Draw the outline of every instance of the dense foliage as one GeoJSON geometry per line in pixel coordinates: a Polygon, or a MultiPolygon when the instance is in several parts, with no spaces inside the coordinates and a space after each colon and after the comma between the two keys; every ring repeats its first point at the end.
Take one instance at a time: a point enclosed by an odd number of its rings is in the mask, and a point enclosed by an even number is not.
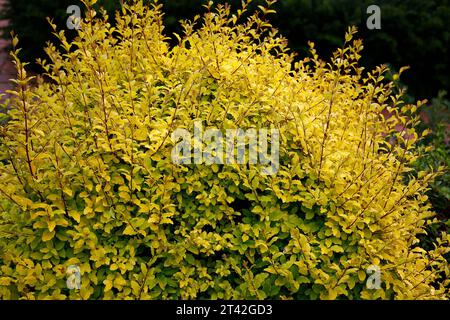
{"type": "MultiPolygon", "coordinates": [[[[450,29],[447,22],[450,18],[449,0],[381,0],[377,2],[382,11],[382,30],[367,30],[366,23],[368,16],[366,9],[373,1],[347,0],[283,0],[274,5],[278,15],[271,17],[272,23],[279,28],[282,34],[289,39],[290,48],[304,56],[308,52],[307,41],[314,40],[317,50],[324,56],[330,55],[335,48],[342,45],[342,31],[349,25],[359,26],[359,36],[365,40],[365,54],[360,63],[369,70],[381,63],[388,63],[395,70],[407,65],[412,68],[403,75],[403,80],[407,85],[409,94],[419,98],[428,98],[437,97],[439,91],[444,90],[450,93],[448,52],[450,35],[450,29]]],[[[31,63],[30,68],[41,73],[41,69],[34,63],[36,58],[46,58],[45,52],[41,49],[47,41],[55,39],[50,35],[51,29],[44,17],[51,17],[59,29],[65,29],[68,15],[65,10],[71,4],[81,5],[80,0],[61,0],[56,2],[52,0],[16,0],[10,2],[10,9],[3,15],[11,21],[11,25],[3,34],[8,37],[11,29],[21,36],[22,50],[20,56],[31,63]]],[[[191,19],[197,14],[205,12],[201,6],[207,0],[160,0],[164,7],[164,23],[166,27],[166,34],[172,38],[171,45],[177,44],[173,32],[182,33],[178,20],[187,18],[191,19]]],[[[444,219],[449,219],[448,200],[440,191],[434,192],[436,186],[446,189],[450,188],[448,179],[440,179],[438,184],[433,184],[433,200],[434,209],[439,212],[444,219]]],[[[433,108],[429,110],[431,121],[426,128],[432,128],[439,125],[448,126],[449,122],[442,119],[450,112],[448,108],[442,112],[433,108]]],[[[120,8],[120,0],[100,0],[96,3],[95,8],[104,7],[112,17],[113,12],[120,8]]],[[[446,144],[440,144],[443,139],[428,139],[428,143],[436,150],[447,150],[446,144]]],[[[263,0],[256,0],[250,6],[250,10],[255,10],[258,4],[263,4],[263,0]]],[[[69,41],[76,35],[75,31],[65,30],[69,41]]],[[[235,8],[240,5],[241,0],[228,0],[235,8]]],[[[112,24],[115,19],[109,19],[112,24]]],[[[447,151],[445,157],[450,157],[447,151]]]]}
{"type": "Polygon", "coordinates": [[[450,172],[447,168],[450,168],[450,102],[443,93],[430,101],[430,105],[423,108],[422,117],[426,123],[421,124],[421,130],[428,130],[432,132],[421,143],[421,148],[428,148],[416,165],[422,170],[428,167],[437,168],[440,166],[446,166],[447,169],[443,175],[437,178],[435,182],[431,184],[431,188],[429,195],[435,210],[441,213],[447,221],[450,217],[450,211],[449,207],[450,199],[450,172]]]}
{"type": "MultiPolygon", "coordinates": [[[[441,94],[431,101],[429,106],[424,107],[422,113],[422,118],[427,122],[420,125],[420,130],[426,130],[431,132],[424,140],[420,142],[419,148],[422,155],[414,165],[416,171],[426,170],[428,168],[432,168],[436,169],[441,166],[446,168],[442,175],[438,176],[431,184],[430,189],[427,194],[434,209],[438,214],[438,221],[427,228],[427,235],[422,238],[423,248],[430,248],[430,246],[442,231],[446,231],[450,229],[450,171],[447,169],[450,168],[450,109],[450,101],[446,99],[445,94],[441,94]]],[[[450,261],[450,255],[448,255],[446,260],[450,261]]]]}
{"type": "Polygon", "coordinates": [[[311,58],[294,63],[284,38],[279,37],[264,16],[272,11],[263,7],[259,13],[245,17],[222,6],[186,24],[178,45],[170,48],[164,35],[161,6],[146,7],[139,1],[116,16],[116,28],[111,27],[106,16],[98,17],[90,7],[75,42],[68,42],[63,32],[57,32],[63,52],[50,45],[46,50],[51,62],[42,62],[48,81],[37,80],[37,85],[31,86],[23,63],[13,54],[18,70],[17,88],[9,102],[8,122],[0,128],[0,298],[137,298],[214,298],[377,299],[407,298],[414,299],[448,298],[449,268],[444,256],[448,251],[449,236],[443,232],[428,252],[418,247],[419,237],[434,217],[425,194],[437,173],[425,171],[413,175],[410,170],[418,158],[417,105],[404,104],[394,92],[394,83],[385,81],[383,65],[365,75],[358,64],[363,42],[353,39],[356,30],[349,28],[343,48],[337,50],[328,64],[319,58],[311,43],[311,58]],[[192,131],[195,121],[202,121],[205,128],[231,129],[275,128],[280,131],[280,167],[277,175],[262,175],[259,165],[175,165],[170,158],[174,143],[170,135],[177,127],[192,131]],[[381,267],[382,288],[374,291],[366,286],[366,269],[372,264],[381,267]],[[68,267],[81,268],[81,290],[69,290],[66,285],[68,267]],[[392,115],[388,120],[382,115],[384,109],[392,115]]]}

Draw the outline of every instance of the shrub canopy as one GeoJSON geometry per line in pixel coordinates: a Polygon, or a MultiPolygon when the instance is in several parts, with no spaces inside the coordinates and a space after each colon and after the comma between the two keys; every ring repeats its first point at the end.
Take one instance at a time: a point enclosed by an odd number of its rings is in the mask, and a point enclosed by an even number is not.
{"type": "Polygon", "coordinates": [[[12,55],[18,68],[17,88],[9,102],[8,121],[1,129],[0,198],[0,298],[98,299],[103,298],[140,299],[219,298],[223,299],[274,298],[315,299],[448,298],[448,266],[443,256],[448,250],[449,236],[444,232],[433,250],[427,252],[417,246],[418,238],[433,215],[425,193],[436,173],[420,172],[417,178],[409,173],[418,155],[414,144],[420,138],[415,131],[417,105],[404,105],[393,92],[394,84],[383,80],[384,65],[366,74],[358,65],[363,42],[353,39],[355,28],[348,29],[345,46],[337,50],[330,62],[320,60],[311,44],[311,57],[294,64],[284,38],[278,36],[265,17],[272,10],[265,7],[249,17],[242,16],[246,7],[235,12],[222,5],[183,25],[185,33],[179,36],[179,45],[170,47],[165,36],[160,5],[144,6],[140,0],[126,6],[116,15],[116,27],[111,27],[105,14],[100,17],[90,7],[95,1],[91,0],[77,38],[69,43],[62,32],[56,32],[61,42],[61,50],[51,45],[45,49],[51,61],[42,63],[47,81],[39,77],[32,86],[16,49],[12,55]],[[263,175],[258,165],[176,165],[171,161],[172,132],[179,127],[192,131],[197,120],[206,128],[230,129],[275,128],[280,131],[280,169],[276,175],[263,175]],[[381,290],[371,290],[366,285],[366,270],[371,264],[381,267],[381,290]],[[81,273],[81,290],[68,290],[66,282],[70,266],[77,266],[81,273]],[[391,114],[387,120],[381,112],[391,114]]]}

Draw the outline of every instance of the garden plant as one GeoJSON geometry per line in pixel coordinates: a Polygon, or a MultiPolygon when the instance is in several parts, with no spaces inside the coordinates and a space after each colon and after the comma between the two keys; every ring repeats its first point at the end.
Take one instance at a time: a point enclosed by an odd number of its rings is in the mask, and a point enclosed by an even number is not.
{"type": "Polygon", "coordinates": [[[12,57],[17,67],[16,88],[3,106],[7,110],[0,131],[0,299],[449,299],[449,267],[444,255],[448,254],[450,236],[443,230],[427,251],[418,245],[420,237],[435,219],[426,192],[444,169],[412,171],[422,152],[418,144],[427,135],[416,131],[419,121],[417,110],[423,103],[405,104],[393,81],[386,80],[386,65],[367,71],[359,65],[364,46],[352,26],[346,31],[344,47],[338,48],[329,61],[322,60],[310,42],[310,56],[297,61],[287,42],[270,23],[273,1],[269,1],[255,13],[247,13],[248,0],[239,8],[209,4],[204,15],[182,23],[184,33],[177,35],[178,43],[172,46],[164,30],[162,6],[156,2],[148,6],[137,0],[124,5],[116,14],[113,27],[105,11],[94,11],[95,0],[86,0],[85,16],[73,42],[53,25],[60,44],[46,46],[47,60],[39,60],[45,73],[34,78],[26,73],[26,64],[19,59],[18,38],[14,36],[12,57]],[[191,131],[199,120],[205,129],[275,129],[279,131],[279,168],[276,174],[265,175],[258,164],[177,164],[172,161],[173,132],[179,128],[191,131]],[[68,285],[74,269],[79,277],[79,288],[68,285]],[[379,280],[374,282],[370,270],[379,270],[379,280]]]}

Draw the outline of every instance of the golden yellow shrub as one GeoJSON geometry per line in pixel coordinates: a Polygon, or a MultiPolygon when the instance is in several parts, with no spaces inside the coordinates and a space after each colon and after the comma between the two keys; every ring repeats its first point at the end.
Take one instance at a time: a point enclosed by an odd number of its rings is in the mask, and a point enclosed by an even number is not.
{"type": "Polygon", "coordinates": [[[449,251],[447,233],[430,253],[417,247],[417,239],[433,216],[425,192],[436,173],[420,172],[416,179],[411,173],[411,164],[417,159],[416,106],[403,104],[393,90],[395,85],[384,80],[384,65],[367,74],[358,66],[363,42],[353,39],[355,29],[349,28],[344,48],[338,49],[329,63],[319,59],[311,43],[312,57],[295,63],[287,45],[267,21],[268,7],[244,19],[245,8],[234,13],[224,5],[184,24],[185,34],[179,37],[179,46],[170,47],[164,35],[160,5],[148,7],[136,0],[117,14],[115,28],[90,8],[93,0],[87,3],[87,14],[75,41],[68,44],[63,32],[57,32],[62,50],[50,45],[46,50],[51,62],[42,62],[48,82],[38,78],[36,86],[30,86],[24,64],[13,54],[18,70],[17,88],[13,93],[7,123],[1,127],[0,200],[0,298],[98,299],[103,298],[142,299],[214,298],[229,299],[265,298],[324,299],[415,299],[448,298],[449,270],[443,255],[449,251]],[[177,127],[192,131],[197,120],[206,128],[230,129],[275,128],[280,132],[280,167],[276,175],[262,175],[259,165],[173,164],[170,154],[175,144],[170,135],[177,127]],[[368,267],[379,266],[381,274],[381,289],[367,287],[368,267]],[[69,290],[67,282],[70,266],[79,268],[81,289],[69,290]],[[386,120],[380,112],[387,109],[393,116],[386,120]]]}

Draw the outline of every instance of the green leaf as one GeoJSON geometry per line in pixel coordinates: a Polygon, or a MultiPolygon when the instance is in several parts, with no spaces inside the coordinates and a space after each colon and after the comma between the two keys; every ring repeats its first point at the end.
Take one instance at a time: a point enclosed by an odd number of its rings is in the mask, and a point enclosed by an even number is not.
{"type": "Polygon", "coordinates": [[[261,273],[257,275],[256,275],[254,279],[254,285],[257,290],[263,283],[266,280],[269,275],[268,273],[261,273]]]}

